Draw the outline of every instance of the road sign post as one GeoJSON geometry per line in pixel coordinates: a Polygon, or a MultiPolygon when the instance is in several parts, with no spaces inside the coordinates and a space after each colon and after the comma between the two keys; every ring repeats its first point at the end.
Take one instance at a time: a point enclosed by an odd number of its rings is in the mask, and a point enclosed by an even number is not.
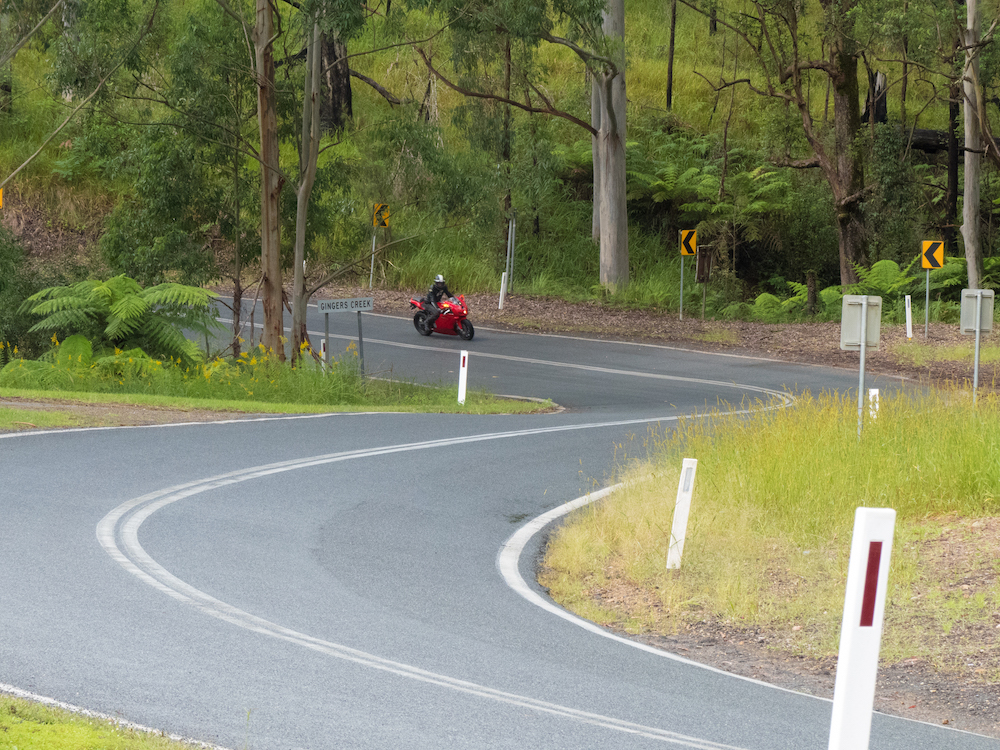
{"type": "Polygon", "coordinates": [[[962,293],[960,324],[962,334],[975,334],[974,371],[973,394],[973,405],[975,405],[978,388],[981,334],[990,332],[992,328],[994,301],[994,291],[989,289],[965,289],[962,293]]]}
{"type": "Polygon", "coordinates": [[[374,298],[349,298],[351,299],[318,300],[317,305],[320,312],[324,313],[325,331],[323,358],[325,364],[329,366],[330,360],[329,333],[329,313],[334,312],[357,312],[358,318],[358,342],[360,370],[363,377],[365,372],[364,363],[363,346],[362,319],[361,312],[366,311],[372,311],[374,307],[374,298]]]}
{"type": "Polygon", "coordinates": [[[857,508],[849,562],[829,743],[828,750],[867,750],[869,743],[889,569],[896,513],[893,509],[875,508],[857,508]]]}
{"type": "Polygon", "coordinates": [[[862,432],[865,376],[865,366],[866,350],[868,346],[879,348],[881,316],[881,297],[865,295],[847,295],[843,298],[841,338],[840,349],[845,350],[860,350],[858,398],[858,434],[859,440],[862,432]]]}
{"type": "Polygon", "coordinates": [[[926,240],[922,242],[921,259],[921,268],[926,269],[925,292],[925,341],[928,337],[929,313],[929,286],[930,270],[942,268],[944,264],[944,243],[940,241],[934,241],[926,240]]]}
{"type": "Polygon", "coordinates": [[[697,244],[697,230],[679,230],[681,260],[680,273],[680,289],[679,312],[679,319],[683,321],[684,270],[685,260],[685,256],[696,256],[698,251],[697,244]]]}
{"type": "Polygon", "coordinates": [[[390,210],[388,204],[375,204],[373,212],[373,232],[370,267],[370,277],[369,288],[373,288],[373,280],[375,251],[377,229],[380,227],[387,228],[390,210]]]}

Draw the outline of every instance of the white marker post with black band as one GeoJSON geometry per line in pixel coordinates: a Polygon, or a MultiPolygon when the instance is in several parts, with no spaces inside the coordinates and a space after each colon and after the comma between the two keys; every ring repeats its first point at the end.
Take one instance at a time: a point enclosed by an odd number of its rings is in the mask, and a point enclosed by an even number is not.
{"type": "Polygon", "coordinates": [[[458,402],[461,406],[465,404],[467,387],[468,367],[468,350],[461,350],[460,355],[460,366],[458,390],[458,402]]]}
{"type": "Polygon", "coordinates": [[[330,350],[329,343],[329,313],[334,312],[357,312],[358,318],[358,343],[360,370],[363,377],[364,373],[364,359],[363,348],[362,319],[361,312],[366,311],[372,311],[374,307],[374,298],[354,298],[350,299],[317,300],[319,312],[324,313],[325,325],[324,352],[324,364],[329,365],[330,350]]]}
{"type": "Polygon", "coordinates": [[[857,508],[849,564],[828,750],[867,750],[869,745],[879,653],[883,625],[888,576],[896,512],[891,509],[857,508]]]}
{"type": "Polygon", "coordinates": [[[681,560],[689,517],[690,507],[698,459],[684,458],[682,464],[681,476],[679,482],[673,517],[671,534],[666,569],[679,569],[681,565],[681,560]]]}

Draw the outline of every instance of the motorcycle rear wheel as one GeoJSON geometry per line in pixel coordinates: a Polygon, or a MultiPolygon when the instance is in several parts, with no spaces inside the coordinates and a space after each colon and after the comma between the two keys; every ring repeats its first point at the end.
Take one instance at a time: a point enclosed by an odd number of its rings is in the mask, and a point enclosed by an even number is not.
{"type": "Polygon", "coordinates": [[[422,335],[428,336],[432,333],[431,329],[427,326],[426,321],[428,314],[426,311],[421,310],[414,315],[413,321],[415,329],[422,335]]]}
{"type": "Polygon", "coordinates": [[[461,321],[458,333],[461,339],[468,341],[473,339],[474,333],[474,328],[470,321],[466,319],[461,321]]]}

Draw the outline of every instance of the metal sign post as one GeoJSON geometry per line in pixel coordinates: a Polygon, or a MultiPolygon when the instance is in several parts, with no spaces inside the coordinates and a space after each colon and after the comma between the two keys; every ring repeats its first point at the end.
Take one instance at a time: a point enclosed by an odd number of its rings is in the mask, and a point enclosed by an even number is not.
{"type": "Polygon", "coordinates": [[[373,287],[374,264],[377,229],[380,227],[387,228],[388,224],[390,209],[388,204],[375,204],[373,212],[373,232],[371,256],[369,290],[373,287]]]}
{"type": "Polygon", "coordinates": [[[925,341],[928,337],[929,311],[929,278],[931,269],[941,269],[944,265],[944,243],[940,241],[932,241],[926,240],[922,242],[921,251],[921,268],[926,269],[925,298],[925,341]]]}
{"type": "Polygon", "coordinates": [[[374,310],[374,298],[349,298],[351,299],[318,300],[317,305],[320,312],[324,314],[325,323],[324,327],[325,335],[323,344],[324,360],[325,364],[329,366],[330,360],[329,331],[329,313],[334,312],[356,311],[358,315],[358,345],[361,375],[365,374],[363,348],[362,319],[361,312],[374,310]]]}
{"type": "Polygon", "coordinates": [[[845,350],[860,350],[860,359],[858,397],[858,434],[859,440],[862,432],[865,377],[865,362],[867,346],[873,346],[878,350],[880,339],[881,309],[881,297],[865,295],[847,295],[843,298],[841,338],[840,349],[845,350]]]}
{"type": "Polygon", "coordinates": [[[962,293],[960,326],[962,334],[975,334],[974,372],[973,393],[973,405],[975,405],[978,388],[981,334],[989,333],[992,329],[994,300],[994,291],[989,289],[965,289],[962,293]]]}
{"type": "Polygon", "coordinates": [[[679,319],[683,320],[684,268],[684,261],[686,256],[696,256],[698,251],[697,242],[697,230],[680,230],[679,233],[681,258],[680,283],[679,319]]]}

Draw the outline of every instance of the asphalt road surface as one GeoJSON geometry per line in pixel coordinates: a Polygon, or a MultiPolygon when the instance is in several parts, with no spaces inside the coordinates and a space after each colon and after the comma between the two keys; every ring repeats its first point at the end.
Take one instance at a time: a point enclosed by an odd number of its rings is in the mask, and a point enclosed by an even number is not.
{"type": "MultiPolygon", "coordinates": [[[[858,388],[858,373],[649,346],[478,330],[474,340],[418,335],[409,320],[366,314],[362,321],[367,372],[439,383],[456,381],[460,349],[470,351],[469,387],[556,401],[565,411],[527,416],[346,414],[138,428],[49,431],[0,438],[4,480],[0,492],[0,683],[222,747],[268,750],[363,748],[683,748],[762,750],[826,748],[832,703],[722,673],[609,636],[555,607],[534,582],[533,567],[547,522],[558,522],[565,504],[608,485],[622,454],[639,457],[649,429],[669,430],[677,417],[712,408],[739,410],[774,393],[858,388]]],[[[997,749],[1000,741],[877,714],[870,747],[882,750],[997,749]]],[[[335,352],[358,335],[355,313],[330,315],[335,352]]],[[[312,310],[309,330],[322,334],[323,318],[312,310]]]]}

